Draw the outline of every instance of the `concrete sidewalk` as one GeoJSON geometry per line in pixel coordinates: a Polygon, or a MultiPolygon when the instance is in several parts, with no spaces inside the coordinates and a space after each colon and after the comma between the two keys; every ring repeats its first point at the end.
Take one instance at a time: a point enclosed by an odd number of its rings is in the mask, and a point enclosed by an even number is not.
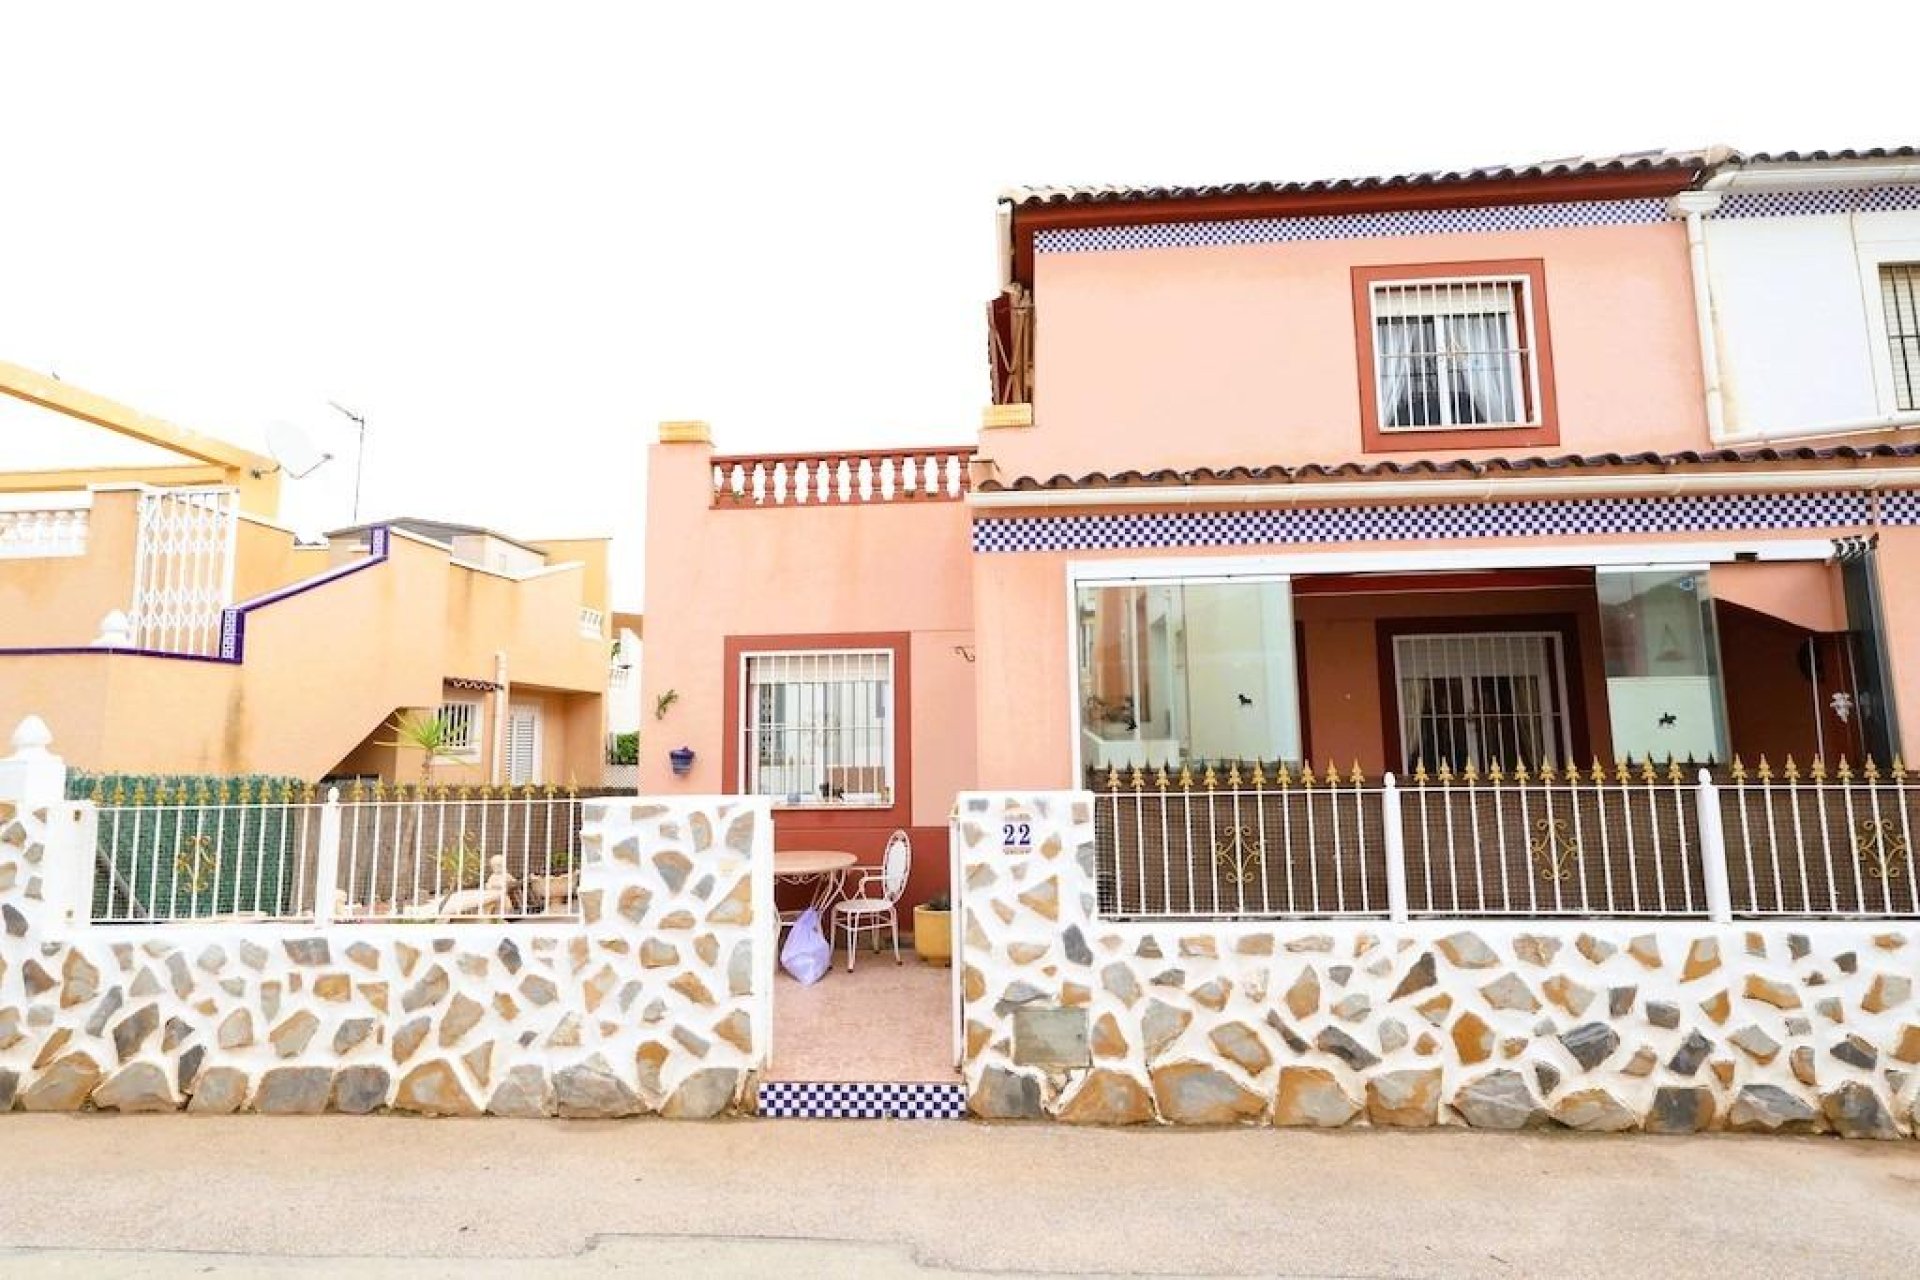
{"type": "Polygon", "coordinates": [[[67,1115],[0,1115],[0,1272],[9,1276],[306,1275],[541,1277],[631,1270],[688,1275],[883,1276],[969,1273],[1565,1276],[1910,1275],[1920,1250],[1920,1142],[1875,1144],[1831,1139],[1484,1134],[1464,1131],[1101,1131],[960,1123],[741,1121],[706,1123],[67,1115]]]}

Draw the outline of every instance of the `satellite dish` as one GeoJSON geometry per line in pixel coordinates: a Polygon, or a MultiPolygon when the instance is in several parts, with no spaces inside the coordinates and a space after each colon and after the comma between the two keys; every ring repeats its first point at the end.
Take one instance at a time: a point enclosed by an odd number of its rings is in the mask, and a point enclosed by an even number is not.
{"type": "Polygon", "coordinates": [[[331,453],[320,449],[304,429],[285,421],[276,421],[267,427],[267,441],[269,450],[281,470],[294,479],[304,478],[333,457],[331,453]]]}

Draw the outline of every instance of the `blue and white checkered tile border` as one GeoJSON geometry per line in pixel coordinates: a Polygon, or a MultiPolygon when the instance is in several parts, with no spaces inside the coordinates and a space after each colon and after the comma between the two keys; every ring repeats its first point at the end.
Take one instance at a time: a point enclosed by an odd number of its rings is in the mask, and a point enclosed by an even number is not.
{"type": "Polygon", "coordinates": [[[1665,204],[1656,198],[1627,200],[1383,212],[1347,215],[1283,217],[1043,230],[1034,234],[1035,251],[1061,253],[1248,244],[1526,230],[1584,226],[1653,224],[1666,220],[1665,204]]]}
{"type": "Polygon", "coordinates": [[[916,1119],[957,1120],[967,1118],[965,1087],[958,1083],[856,1083],[776,1081],[758,1085],[758,1113],[766,1118],[862,1119],[916,1119]]]}
{"type": "Polygon", "coordinates": [[[1890,490],[1878,495],[1879,509],[1879,524],[1898,526],[1920,525],[1920,490],[1890,490]]]}
{"type": "MultiPolygon", "coordinates": [[[[976,518],[973,525],[973,550],[983,553],[1062,551],[1230,545],[1299,544],[1730,531],[1801,528],[1857,528],[1870,522],[1871,502],[1860,492],[1812,492],[1796,494],[1572,499],[1482,503],[1424,503],[1359,506],[1242,509],[1194,512],[976,518]]],[[[1914,523],[1920,516],[1920,495],[1906,491],[1881,496],[1883,523],[1914,523]]],[[[1141,502],[1152,502],[1151,491],[1142,491],[1141,502]]]]}
{"type": "MultiPolygon", "coordinates": [[[[1657,224],[1668,219],[1665,202],[1653,197],[1624,200],[1382,212],[1345,215],[1260,218],[1040,230],[1033,239],[1036,253],[1069,253],[1533,230],[1573,227],[1657,224]]],[[[1712,218],[1779,217],[1920,209],[1920,186],[1891,186],[1875,188],[1728,195],[1712,218]]]]}
{"type": "Polygon", "coordinates": [[[1845,213],[1896,211],[1920,209],[1920,186],[1889,186],[1846,190],[1813,190],[1789,192],[1740,193],[1728,195],[1710,217],[1725,219],[1830,215],[1845,213]]]}

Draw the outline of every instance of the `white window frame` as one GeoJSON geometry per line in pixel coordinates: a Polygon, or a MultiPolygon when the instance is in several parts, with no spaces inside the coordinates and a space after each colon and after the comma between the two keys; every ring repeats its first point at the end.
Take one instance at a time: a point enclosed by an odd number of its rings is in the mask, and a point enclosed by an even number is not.
{"type": "Polygon", "coordinates": [[[453,698],[443,700],[436,712],[436,716],[444,723],[449,725],[454,722],[448,720],[448,711],[457,708],[466,709],[467,740],[463,745],[455,746],[449,745],[445,753],[449,760],[465,763],[478,759],[482,742],[484,741],[485,703],[479,699],[453,698]]]}
{"type": "Polygon", "coordinates": [[[1383,434],[1539,428],[1543,423],[1539,371],[1539,346],[1531,276],[1521,272],[1439,277],[1415,277],[1369,281],[1368,289],[1368,340],[1372,345],[1376,429],[1383,434]],[[1427,315],[1436,318],[1436,334],[1444,334],[1444,317],[1459,314],[1505,315],[1508,320],[1508,357],[1506,362],[1513,404],[1526,410],[1526,416],[1499,422],[1452,422],[1452,397],[1446,393],[1448,361],[1443,336],[1436,344],[1442,390],[1439,400],[1443,422],[1394,425],[1390,420],[1391,412],[1385,385],[1387,355],[1381,345],[1380,320],[1427,315]],[[1474,305],[1485,296],[1480,290],[1489,285],[1515,287],[1512,306],[1474,305]],[[1399,301],[1400,310],[1383,316],[1380,305],[1383,293],[1413,291],[1413,297],[1399,301]],[[1451,286],[1469,289],[1467,294],[1450,298],[1443,292],[1451,286]],[[1523,328],[1527,339],[1521,349],[1523,328]]]}
{"type": "Polygon", "coordinates": [[[1860,240],[1857,245],[1877,412],[1885,416],[1920,417],[1920,409],[1901,409],[1899,402],[1891,353],[1891,335],[1886,324],[1881,273],[1882,267],[1908,265],[1920,268],[1920,238],[1878,241],[1860,240]]]}
{"type": "Polygon", "coordinates": [[[896,654],[892,648],[882,647],[802,649],[796,648],[742,650],[739,655],[738,680],[738,752],[735,784],[738,795],[759,795],[752,788],[758,748],[756,707],[751,672],[755,659],[881,658],[884,667],[886,699],[881,721],[884,779],[879,797],[870,801],[828,800],[812,795],[795,803],[785,795],[765,793],[779,810],[886,810],[895,806],[898,796],[897,722],[900,703],[896,654]]]}

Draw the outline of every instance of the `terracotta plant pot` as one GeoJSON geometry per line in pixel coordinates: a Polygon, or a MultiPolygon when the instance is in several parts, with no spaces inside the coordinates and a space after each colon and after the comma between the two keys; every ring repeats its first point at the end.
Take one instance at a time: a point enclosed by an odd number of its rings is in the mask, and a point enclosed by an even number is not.
{"type": "Polygon", "coordinates": [[[939,967],[950,966],[952,958],[952,927],[950,910],[937,910],[923,904],[914,908],[913,938],[915,950],[925,963],[939,967]]]}

